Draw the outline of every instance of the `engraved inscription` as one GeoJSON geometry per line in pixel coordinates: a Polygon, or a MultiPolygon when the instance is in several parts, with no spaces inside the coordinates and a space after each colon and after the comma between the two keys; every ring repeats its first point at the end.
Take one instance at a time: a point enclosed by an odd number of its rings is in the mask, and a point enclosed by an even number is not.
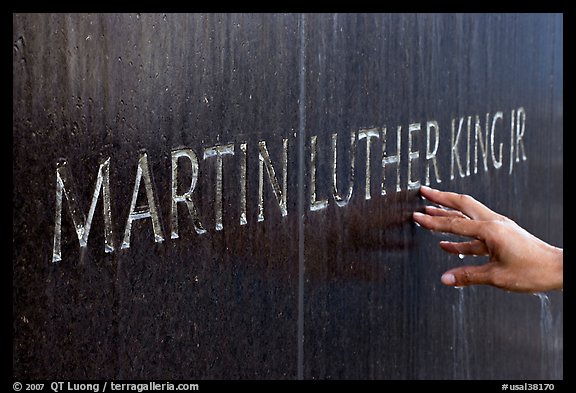
{"type": "Polygon", "coordinates": [[[333,197],[337,206],[342,207],[346,206],[349,202],[352,196],[354,185],[354,176],[356,153],[356,133],[351,131],[350,142],[350,148],[349,152],[350,156],[350,165],[348,173],[349,174],[347,191],[344,197],[339,195],[337,184],[337,144],[338,134],[332,134],[332,152],[333,153],[332,180],[333,197]]]}
{"type": "Polygon", "coordinates": [[[379,138],[380,136],[377,128],[372,128],[368,129],[363,129],[359,130],[358,135],[358,140],[366,139],[366,161],[365,184],[365,199],[367,200],[371,199],[371,167],[370,163],[371,141],[372,138],[379,138]]]}
{"type": "Polygon", "coordinates": [[[241,143],[240,146],[240,225],[245,225],[248,223],[247,218],[247,203],[246,199],[247,185],[247,179],[246,175],[247,167],[247,143],[241,143]]]}
{"type": "Polygon", "coordinates": [[[486,115],[486,127],[485,138],[483,141],[483,135],[481,126],[479,116],[475,116],[474,151],[474,174],[478,173],[478,148],[480,145],[480,151],[481,151],[483,167],[485,172],[488,171],[488,129],[487,129],[489,122],[489,112],[486,115]]]}
{"type": "Polygon", "coordinates": [[[494,168],[497,169],[501,167],[503,163],[503,141],[499,145],[499,152],[498,159],[496,159],[494,146],[496,130],[496,124],[498,120],[503,119],[503,112],[499,111],[496,112],[492,121],[491,132],[491,155],[494,168]]]}
{"type": "Polygon", "coordinates": [[[401,135],[402,127],[398,125],[397,129],[396,142],[396,154],[394,155],[387,154],[387,141],[386,137],[387,133],[387,129],[385,126],[382,130],[383,137],[382,138],[383,142],[382,161],[382,174],[381,195],[386,195],[385,182],[385,173],[386,165],[392,164],[396,164],[396,192],[401,192],[400,178],[401,148],[401,135]]]}
{"type": "Polygon", "coordinates": [[[409,190],[416,189],[420,187],[420,180],[412,180],[412,162],[419,159],[419,150],[413,150],[413,143],[414,133],[421,130],[421,123],[414,123],[409,125],[408,138],[408,180],[407,189],[409,190]]]}
{"type": "Polygon", "coordinates": [[[460,135],[462,130],[462,126],[465,118],[460,118],[459,121],[458,130],[455,135],[455,125],[456,119],[452,119],[451,138],[451,168],[450,179],[453,180],[455,176],[454,175],[454,164],[456,163],[460,177],[464,177],[465,175],[460,162],[460,156],[458,151],[458,147],[460,135]]]}
{"type": "MultiPolygon", "coordinates": [[[[392,188],[395,192],[417,190],[422,180],[427,186],[433,181],[442,183],[442,169],[440,158],[450,156],[449,179],[463,178],[488,172],[492,167],[496,170],[504,166],[505,152],[509,157],[507,174],[512,175],[515,164],[527,160],[525,141],[527,137],[525,108],[519,107],[508,112],[497,111],[493,114],[460,116],[451,119],[450,135],[443,144],[440,124],[435,120],[393,126],[396,134],[389,135],[387,126],[355,129],[349,132],[350,142],[346,161],[338,154],[339,133],[331,134],[330,154],[321,154],[317,136],[309,137],[310,151],[308,171],[309,211],[318,213],[327,209],[333,202],[339,209],[348,206],[353,200],[355,181],[364,187],[364,200],[372,199],[371,184],[373,178],[380,181],[380,196],[384,200],[392,188]],[[321,157],[331,157],[331,181],[319,181],[317,168],[321,157]],[[365,139],[365,162],[357,163],[359,143],[365,139]],[[373,173],[371,158],[374,153],[381,158],[381,169],[373,173]],[[365,165],[365,179],[357,179],[355,171],[356,165],[365,165]],[[332,198],[318,199],[319,194],[330,194],[332,198]],[[395,172],[396,176],[388,180],[385,175],[395,172]],[[319,185],[328,186],[329,190],[318,190],[319,185]],[[348,177],[338,180],[338,174],[348,177]],[[407,145],[401,144],[404,137],[407,145]]],[[[214,229],[221,232],[224,228],[223,194],[225,184],[237,187],[232,193],[239,196],[239,220],[236,224],[246,228],[248,223],[247,209],[251,202],[248,191],[248,177],[257,176],[257,221],[264,222],[264,189],[271,191],[282,218],[288,216],[289,189],[288,178],[289,165],[299,165],[288,161],[289,143],[298,143],[294,133],[294,141],[284,138],[279,146],[271,146],[273,151],[280,151],[279,157],[271,158],[267,141],[257,141],[258,167],[257,172],[248,168],[248,142],[244,141],[226,143],[202,148],[202,161],[208,166],[212,163],[214,170],[214,229]],[[228,173],[238,173],[240,182],[223,182],[228,173]],[[230,167],[236,165],[239,172],[231,172],[230,167]]],[[[107,157],[99,165],[87,215],[80,205],[82,194],[78,193],[68,162],[64,159],[56,164],[55,220],[51,261],[62,261],[62,214],[63,206],[66,202],[80,248],[86,248],[96,208],[101,194],[104,226],[104,252],[111,253],[115,251],[113,234],[110,177],[111,157],[107,157]]],[[[202,223],[206,219],[194,204],[194,197],[199,198],[203,190],[199,187],[201,176],[199,158],[191,147],[179,147],[171,150],[170,215],[170,240],[180,239],[178,208],[182,202],[186,207],[196,235],[204,236],[209,232],[202,223]],[[183,170],[190,170],[190,184],[180,184],[183,170]]],[[[143,150],[138,155],[136,175],[123,237],[119,248],[125,250],[130,248],[133,222],[150,218],[155,242],[160,243],[164,241],[162,221],[147,151],[143,150]],[[142,180],[145,191],[140,195],[142,180]],[[138,204],[139,198],[146,202],[138,204]]],[[[292,188],[304,186],[295,184],[292,188]]]]}
{"type": "Polygon", "coordinates": [[[61,222],[63,195],[64,194],[68,203],[68,210],[73,221],[80,247],[86,247],[88,243],[88,239],[93,217],[101,190],[103,197],[103,208],[105,243],[105,252],[114,252],[111,210],[111,203],[109,179],[110,157],[99,165],[96,183],[87,219],[85,216],[78,203],[78,196],[72,176],[68,169],[67,162],[64,160],[58,163],[56,171],[57,178],[56,187],[56,202],[55,225],[53,247],[52,261],[56,262],[61,260],[61,222]]]}
{"type": "Polygon", "coordinates": [[[269,181],[272,187],[273,192],[281,212],[282,217],[288,215],[287,206],[287,168],[288,140],[283,138],[282,163],[282,188],[280,188],[277,177],[268,152],[265,141],[261,141],[258,143],[259,151],[259,205],[258,220],[259,222],[264,220],[264,207],[263,192],[264,185],[263,177],[264,167],[265,165],[269,181]]]}
{"type": "Polygon", "coordinates": [[[317,164],[316,160],[317,152],[317,136],[311,136],[311,154],[310,161],[311,165],[310,184],[311,195],[310,210],[313,211],[324,209],[328,206],[328,199],[321,200],[317,200],[316,191],[316,184],[317,164]]]}
{"type": "Polygon", "coordinates": [[[192,200],[192,194],[197,184],[199,167],[198,160],[196,155],[192,149],[176,149],[172,151],[172,189],[171,224],[171,238],[175,239],[179,238],[178,229],[178,215],[177,204],[182,202],[185,203],[192,218],[194,228],[197,234],[203,234],[207,232],[202,225],[196,208],[192,200]],[[190,161],[192,169],[192,176],[190,185],[188,189],[184,194],[178,194],[177,190],[178,186],[178,162],[180,158],[184,158],[190,161]]]}
{"type": "Polygon", "coordinates": [[[440,136],[439,133],[439,126],[437,121],[427,121],[426,154],[426,162],[425,181],[425,185],[430,185],[430,162],[431,160],[434,167],[434,171],[437,183],[441,183],[441,179],[439,173],[438,165],[436,157],[439,145],[440,136]],[[432,134],[430,130],[434,130],[434,148],[430,151],[430,138],[432,134]]]}
{"type": "Polygon", "coordinates": [[[148,156],[144,150],[140,155],[138,163],[135,185],[133,190],[131,203],[128,217],[125,229],[123,241],[121,247],[123,249],[130,247],[130,241],[132,226],[134,221],[150,218],[152,222],[155,243],[164,241],[159,212],[156,203],[156,199],[153,186],[151,172],[149,167],[148,156]],[[146,194],[148,204],[136,207],[141,181],[143,178],[146,194]]]}
{"type": "Polygon", "coordinates": [[[510,135],[510,159],[509,174],[511,174],[513,170],[514,162],[520,162],[520,157],[519,154],[522,149],[522,160],[526,160],[525,150],[524,145],[523,139],[525,131],[525,127],[526,115],[524,108],[520,107],[516,112],[512,110],[511,118],[510,135]],[[515,159],[512,158],[515,154],[515,159]]]}
{"type": "Polygon", "coordinates": [[[223,230],[222,204],[223,182],[223,155],[234,155],[234,143],[221,146],[213,146],[204,149],[203,159],[205,160],[212,157],[216,157],[216,171],[215,194],[215,230],[223,230]]]}

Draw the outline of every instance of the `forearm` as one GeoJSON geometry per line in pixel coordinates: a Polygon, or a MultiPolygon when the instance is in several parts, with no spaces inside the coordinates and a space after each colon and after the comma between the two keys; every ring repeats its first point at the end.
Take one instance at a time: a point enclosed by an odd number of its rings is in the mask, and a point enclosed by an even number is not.
{"type": "Polygon", "coordinates": [[[524,266],[521,271],[516,272],[516,276],[519,277],[523,274],[525,278],[524,282],[529,292],[542,292],[552,290],[563,290],[563,249],[541,242],[538,252],[529,252],[524,266]]]}

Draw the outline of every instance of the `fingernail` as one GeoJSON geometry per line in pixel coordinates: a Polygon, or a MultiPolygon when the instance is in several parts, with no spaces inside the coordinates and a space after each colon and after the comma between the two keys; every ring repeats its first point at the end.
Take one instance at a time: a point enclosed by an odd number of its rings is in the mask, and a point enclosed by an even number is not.
{"type": "Polygon", "coordinates": [[[420,212],[413,212],[413,218],[421,218],[425,216],[426,215],[420,212]]]}
{"type": "Polygon", "coordinates": [[[449,273],[445,273],[441,278],[441,282],[446,285],[450,285],[451,286],[455,285],[456,281],[455,277],[453,274],[449,273]]]}

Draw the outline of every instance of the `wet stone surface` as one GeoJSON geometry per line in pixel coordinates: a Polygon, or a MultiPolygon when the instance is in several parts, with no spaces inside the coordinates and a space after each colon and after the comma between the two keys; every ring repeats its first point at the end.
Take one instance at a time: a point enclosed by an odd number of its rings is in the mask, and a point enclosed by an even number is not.
{"type": "Polygon", "coordinates": [[[548,300],[481,287],[458,290],[441,285],[439,276],[451,266],[482,261],[443,254],[436,243],[445,236],[426,232],[411,221],[411,213],[424,205],[417,192],[421,184],[470,194],[548,242],[563,247],[562,16],[550,15],[144,14],[14,14],[13,19],[13,370],[14,378],[73,379],[562,379],[562,293],[548,293],[548,300]]]}

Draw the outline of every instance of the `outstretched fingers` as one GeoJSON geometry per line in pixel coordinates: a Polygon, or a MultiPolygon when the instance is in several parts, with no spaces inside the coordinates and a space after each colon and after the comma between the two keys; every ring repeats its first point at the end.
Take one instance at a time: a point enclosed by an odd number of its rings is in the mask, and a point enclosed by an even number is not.
{"type": "Polygon", "coordinates": [[[426,206],[425,209],[425,213],[432,216],[458,217],[468,219],[470,218],[463,213],[457,210],[442,208],[437,207],[433,206],[426,206]]]}
{"type": "Polygon", "coordinates": [[[455,234],[456,235],[472,237],[482,240],[485,237],[484,234],[486,230],[485,222],[478,221],[454,216],[433,216],[414,211],[413,216],[414,221],[426,228],[435,231],[455,234]]]}
{"type": "Polygon", "coordinates": [[[489,255],[489,252],[484,242],[479,240],[474,240],[470,241],[464,242],[460,242],[440,241],[440,247],[445,251],[454,254],[481,256],[489,255]]]}
{"type": "Polygon", "coordinates": [[[441,278],[442,283],[449,286],[453,286],[486,285],[493,285],[492,274],[493,263],[490,262],[483,265],[477,266],[465,266],[452,269],[444,273],[441,278]]]}
{"type": "Polygon", "coordinates": [[[499,215],[472,197],[468,195],[442,191],[421,185],[420,190],[421,195],[430,201],[449,208],[455,209],[474,219],[487,220],[499,218],[499,215]]]}

